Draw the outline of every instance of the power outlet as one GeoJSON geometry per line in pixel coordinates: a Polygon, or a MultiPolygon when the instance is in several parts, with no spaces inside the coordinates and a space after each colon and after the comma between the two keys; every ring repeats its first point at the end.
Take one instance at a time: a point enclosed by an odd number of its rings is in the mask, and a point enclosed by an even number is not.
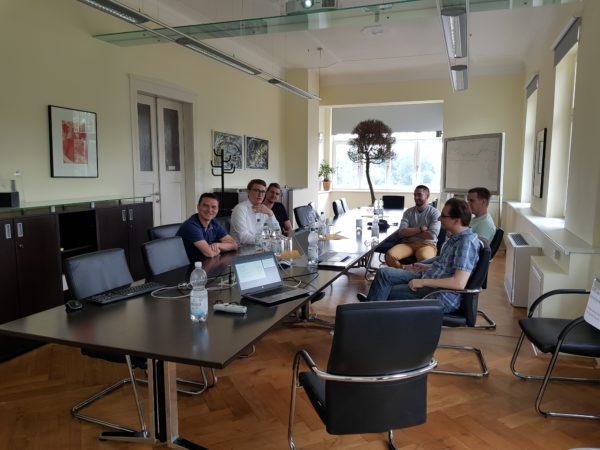
{"type": "Polygon", "coordinates": [[[554,259],[558,261],[560,260],[560,258],[561,252],[559,250],[555,249],[554,252],[554,259]]]}

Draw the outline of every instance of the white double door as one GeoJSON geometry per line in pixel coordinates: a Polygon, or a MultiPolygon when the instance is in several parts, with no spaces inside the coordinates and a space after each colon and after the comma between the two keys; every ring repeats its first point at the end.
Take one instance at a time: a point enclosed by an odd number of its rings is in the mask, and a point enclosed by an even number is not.
{"type": "Polygon", "coordinates": [[[178,102],[162,98],[138,94],[137,101],[137,147],[134,162],[136,196],[152,197],[154,202],[154,225],[182,222],[185,218],[185,185],[183,123],[183,105],[178,102]]]}

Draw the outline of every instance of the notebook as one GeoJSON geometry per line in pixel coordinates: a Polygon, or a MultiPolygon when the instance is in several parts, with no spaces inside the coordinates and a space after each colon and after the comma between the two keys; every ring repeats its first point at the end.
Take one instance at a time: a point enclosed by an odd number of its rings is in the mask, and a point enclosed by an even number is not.
{"type": "MultiPolygon", "coordinates": [[[[322,252],[322,246],[319,246],[319,262],[317,267],[320,269],[328,270],[344,270],[354,263],[362,254],[330,251],[322,252]]],[[[308,244],[308,238],[309,230],[303,229],[295,232],[293,236],[294,245],[298,245],[301,249],[303,254],[307,254],[308,244]]]]}
{"type": "Polygon", "coordinates": [[[269,252],[235,257],[232,263],[234,268],[241,296],[260,303],[269,305],[286,301],[304,296],[308,296],[311,293],[305,289],[289,287],[284,285],[273,253],[269,252]]]}

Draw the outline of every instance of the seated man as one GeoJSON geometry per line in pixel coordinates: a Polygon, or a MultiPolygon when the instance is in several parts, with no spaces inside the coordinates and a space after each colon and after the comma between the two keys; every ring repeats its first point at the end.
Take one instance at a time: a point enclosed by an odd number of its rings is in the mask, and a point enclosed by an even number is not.
{"type": "Polygon", "coordinates": [[[467,201],[474,216],[471,221],[470,225],[474,232],[489,243],[491,242],[496,232],[496,227],[492,218],[488,211],[489,202],[491,194],[487,188],[483,187],[476,187],[468,190],[467,201]]]}
{"type": "Polygon", "coordinates": [[[254,244],[256,234],[260,233],[266,222],[269,229],[280,231],[280,227],[272,210],[262,202],[266,193],[266,182],[260,179],[253,179],[247,184],[248,200],[241,202],[233,208],[231,219],[231,227],[233,236],[237,239],[240,244],[254,244]]]}
{"type": "Polygon", "coordinates": [[[200,197],[197,207],[197,214],[193,215],[182,224],[177,233],[182,239],[188,256],[191,262],[199,261],[216,256],[225,251],[236,250],[238,246],[235,241],[219,223],[214,220],[218,213],[219,205],[218,197],[211,193],[204,193],[200,197]]]}
{"type": "MultiPolygon", "coordinates": [[[[357,294],[359,301],[372,301],[412,299],[421,298],[431,291],[438,289],[464,289],[470,276],[479,258],[479,252],[481,244],[478,237],[469,227],[471,212],[467,204],[463,199],[451,198],[444,205],[440,219],[442,226],[449,236],[445,243],[440,254],[431,265],[416,263],[401,269],[383,267],[378,270],[367,296],[361,293],[357,294]]],[[[451,312],[457,310],[460,302],[459,293],[440,293],[438,295],[444,307],[444,312],[451,312]]]]}
{"type": "Polygon", "coordinates": [[[290,236],[292,232],[292,225],[287,212],[283,204],[279,201],[281,197],[281,186],[277,183],[271,183],[267,188],[266,195],[263,204],[270,208],[273,212],[280,226],[282,233],[286,236],[290,236]]]}
{"type": "Polygon", "coordinates": [[[400,268],[402,259],[414,255],[419,262],[436,256],[437,250],[436,243],[440,228],[440,224],[438,220],[440,214],[438,210],[432,206],[428,204],[430,192],[427,186],[420,185],[415,188],[414,195],[415,206],[406,210],[403,215],[397,234],[401,239],[400,243],[395,245],[385,253],[385,258],[386,264],[391,267],[400,268]]]}

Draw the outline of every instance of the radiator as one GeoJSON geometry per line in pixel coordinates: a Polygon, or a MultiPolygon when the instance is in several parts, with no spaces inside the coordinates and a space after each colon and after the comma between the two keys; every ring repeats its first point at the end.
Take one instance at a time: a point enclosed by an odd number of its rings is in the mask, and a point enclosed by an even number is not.
{"type": "Polygon", "coordinates": [[[540,246],[529,233],[509,233],[506,240],[506,264],[505,269],[504,284],[508,300],[514,307],[528,307],[528,301],[529,281],[530,265],[530,257],[540,255],[542,250],[540,246]]]}

